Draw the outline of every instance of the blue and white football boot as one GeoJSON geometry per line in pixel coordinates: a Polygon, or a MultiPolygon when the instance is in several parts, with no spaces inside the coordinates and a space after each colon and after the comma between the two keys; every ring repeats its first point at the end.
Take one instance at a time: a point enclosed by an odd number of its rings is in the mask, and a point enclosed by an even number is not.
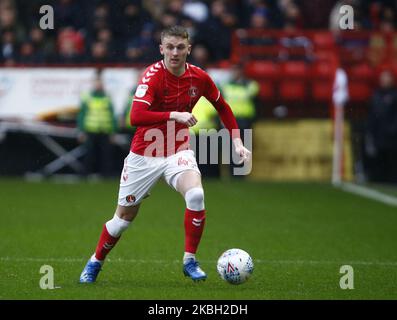
{"type": "Polygon", "coordinates": [[[82,283],[93,283],[95,282],[98,275],[101,270],[102,265],[98,262],[93,262],[89,259],[87,263],[80,276],[79,282],[82,283]]]}
{"type": "Polygon", "coordinates": [[[207,277],[206,273],[200,268],[199,263],[194,259],[192,258],[187,260],[183,267],[183,272],[186,277],[190,277],[193,281],[199,281],[203,280],[204,281],[207,277]]]}

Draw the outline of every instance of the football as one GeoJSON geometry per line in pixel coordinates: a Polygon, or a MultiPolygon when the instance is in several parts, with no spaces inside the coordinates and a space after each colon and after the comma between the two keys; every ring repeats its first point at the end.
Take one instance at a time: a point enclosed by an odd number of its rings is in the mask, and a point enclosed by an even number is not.
{"type": "Polygon", "coordinates": [[[241,249],[234,248],[226,251],[219,257],[217,264],[217,271],[221,278],[231,284],[241,284],[247,281],[253,272],[254,266],[253,261],[250,255],[245,251],[241,249]]]}

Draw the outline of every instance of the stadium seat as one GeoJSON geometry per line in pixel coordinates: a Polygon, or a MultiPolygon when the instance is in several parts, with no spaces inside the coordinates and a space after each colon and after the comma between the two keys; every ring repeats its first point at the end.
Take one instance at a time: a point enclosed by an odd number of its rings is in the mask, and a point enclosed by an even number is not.
{"type": "Polygon", "coordinates": [[[371,98],[373,91],[372,87],[367,83],[369,82],[361,81],[351,81],[353,82],[349,82],[349,95],[350,101],[357,102],[366,102],[371,98]]]}
{"type": "Polygon", "coordinates": [[[319,102],[327,102],[331,101],[332,97],[333,85],[333,81],[318,81],[314,80],[312,83],[311,91],[311,95],[313,100],[319,102]]]}
{"type": "Polygon", "coordinates": [[[279,69],[277,64],[271,61],[250,61],[245,67],[245,74],[249,77],[251,77],[255,79],[274,79],[278,78],[279,74],[279,69]]]}
{"type": "Polygon", "coordinates": [[[350,79],[369,80],[373,79],[374,75],[374,69],[370,67],[367,63],[359,63],[361,64],[354,65],[350,67],[347,71],[349,78],[350,79]]]}
{"type": "Polygon", "coordinates": [[[334,65],[330,62],[326,61],[317,61],[316,63],[315,61],[311,67],[311,73],[312,79],[330,79],[328,80],[334,79],[335,75],[335,69],[334,65]]]}
{"type": "Polygon", "coordinates": [[[302,61],[289,61],[283,63],[281,69],[283,78],[299,78],[303,79],[309,76],[308,67],[306,63],[302,61]]]}
{"type": "Polygon", "coordinates": [[[333,48],[334,48],[335,44],[334,35],[331,33],[327,31],[328,32],[322,32],[318,31],[313,34],[313,36],[312,40],[316,50],[329,50],[333,48]]]}
{"type": "Polygon", "coordinates": [[[303,101],[306,97],[306,85],[304,81],[296,80],[285,80],[280,83],[279,90],[279,95],[281,100],[290,101],[303,101]]]}
{"type": "Polygon", "coordinates": [[[275,98],[275,92],[274,83],[270,81],[260,81],[259,84],[260,88],[259,91],[259,95],[258,95],[261,100],[270,100],[274,98],[275,98]]]}

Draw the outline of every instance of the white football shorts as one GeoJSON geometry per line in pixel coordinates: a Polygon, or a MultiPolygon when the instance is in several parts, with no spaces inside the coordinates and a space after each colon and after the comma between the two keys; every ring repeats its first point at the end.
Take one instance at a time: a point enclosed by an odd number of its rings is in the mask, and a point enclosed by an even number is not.
{"type": "Polygon", "coordinates": [[[149,157],[136,154],[131,151],[125,159],[121,175],[118,199],[118,204],[122,206],[130,206],[139,204],[142,200],[148,196],[150,191],[159,179],[163,177],[167,184],[171,186],[176,190],[177,180],[182,173],[188,170],[193,170],[200,173],[193,150],[184,150],[168,157],[149,157]]]}

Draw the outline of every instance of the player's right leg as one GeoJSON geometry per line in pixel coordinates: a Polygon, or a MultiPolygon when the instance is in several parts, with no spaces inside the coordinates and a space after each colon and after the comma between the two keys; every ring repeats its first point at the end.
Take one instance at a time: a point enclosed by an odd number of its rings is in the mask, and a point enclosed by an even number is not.
{"type": "Polygon", "coordinates": [[[146,157],[130,153],[125,160],[123,169],[121,175],[117,209],[113,218],[105,223],[94,253],[87,263],[80,277],[80,283],[91,283],[95,281],[107,255],[117,243],[122,234],[127,228],[138,212],[140,203],[148,194],[150,190],[157,181],[161,177],[163,169],[161,165],[161,159],[146,159],[146,157]]]}
{"type": "Polygon", "coordinates": [[[118,205],[114,217],[105,223],[103,227],[102,232],[98,241],[95,252],[88,261],[80,276],[80,283],[91,283],[95,282],[107,255],[114,247],[120,238],[122,233],[127,229],[129,225],[135,218],[139,210],[139,203],[138,205],[129,207],[118,205]]]}

